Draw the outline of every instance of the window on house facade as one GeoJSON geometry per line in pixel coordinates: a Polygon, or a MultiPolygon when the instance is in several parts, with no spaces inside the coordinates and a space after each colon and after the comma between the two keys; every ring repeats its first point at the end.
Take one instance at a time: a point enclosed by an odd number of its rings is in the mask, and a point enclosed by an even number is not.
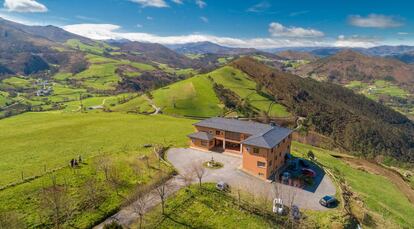
{"type": "Polygon", "coordinates": [[[208,142],[206,141],[201,141],[201,145],[203,146],[207,146],[208,144],[208,142]]]}
{"type": "Polygon", "coordinates": [[[221,135],[221,131],[217,130],[216,131],[216,135],[221,135]]]}
{"type": "Polygon", "coordinates": [[[258,154],[259,154],[259,148],[253,148],[253,153],[258,154]]]}
{"type": "Polygon", "coordinates": [[[269,161],[269,166],[272,166],[272,161],[269,161]]]}
{"type": "Polygon", "coordinates": [[[208,133],[213,134],[213,131],[211,130],[208,131],[210,132],[208,133]]]}
{"type": "Polygon", "coordinates": [[[264,162],[262,162],[258,161],[257,163],[257,167],[264,167],[262,168],[266,167],[266,163],[264,162]]]}

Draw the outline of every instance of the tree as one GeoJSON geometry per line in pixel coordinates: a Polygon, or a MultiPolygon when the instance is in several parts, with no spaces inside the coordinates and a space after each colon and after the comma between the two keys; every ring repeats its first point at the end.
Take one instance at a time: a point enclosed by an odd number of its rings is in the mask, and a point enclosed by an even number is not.
{"type": "Polygon", "coordinates": [[[202,163],[198,161],[197,161],[193,163],[192,168],[193,171],[199,182],[199,187],[201,187],[202,182],[202,178],[203,178],[206,172],[206,170],[202,163]]]}
{"type": "Polygon", "coordinates": [[[81,193],[83,198],[82,203],[83,201],[83,207],[87,208],[88,209],[92,209],[99,205],[104,199],[106,195],[106,192],[104,188],[100,185],[95,177],[92,177],[87,180],[82,187],[81,193]]]}
{"type": "Polygon", "coordinates": [[[138,214],[139,218],[139,228],[141,229],[142,227],[143,219],[145,214],[148,201],[148,196],[145,189],[138,187],[135,192],[132,200],[133,200],[132,204],[131,205],[134,212],[138,214]]]}
{"type": "Polygon", "coordinates": [[[61,228],[61,226],[66,220],[70,218],[73,210],[72,201],[68,192],[66,185],[59,185],[55,176],[56,175],[51,176],[52,185],[47,187],[42,188],[40,196],[40,208],[41,214],[47,215],[46,217],[50,218],[53,223],[55,228],[61,228]]]}
{"type": "Polygon", "coordinates": [[[193,182],[193,181],[195,177],[194,171],[191,169],[187,169],[187,170],[183,172],[185,173],[180,174],[180,178],[183,182],[186,188],[187,187],[193,182]]]}
{"type": "Polygon", "coordinates": [[[119,195],[119,189],[123,184],[122,178],[118,168],[114,165],[112,165],[110,169],[110,170],[107,182],[108,182],[111,187],[115,190],[117,195],[119,195]]]}
{"type": "Polygon", "coordinates": [[[315,161],[315,156],[313,152],[310,150],[309,150],[307,154],[307,157],[313,161],[314,159],[315,161]]]}
{"type": "Polygon", "coordinates": [[[169,181],[163,181],[156,189],[156,193],[157,193],[161,201],[162,211],[163,216],[165,213],[165,205],[166,199],[168,192],[172,185],[169,181]]]}
{"type": "Polygon", "coordinates": [[[98,170],[102,170],[105,175],[105,178],[108,182],[109,176],[109,171],[111,167],[112,163],[111,159],[106,155],[101,155],[103,156],[99,156],[97,160],[97,166],[98,170]]]}

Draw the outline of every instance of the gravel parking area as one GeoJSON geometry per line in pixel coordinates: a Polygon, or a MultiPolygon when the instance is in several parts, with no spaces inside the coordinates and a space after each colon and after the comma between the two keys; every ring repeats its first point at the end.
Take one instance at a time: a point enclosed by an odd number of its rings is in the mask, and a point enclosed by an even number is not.
{"type": "MultiPolygon", "coordinates": [[[[183,173],[190,168],[194,162],[199,163],[207,161],[214,157],[214,160],[225,164],[221,169],[206,169],[206,174],[203,179],[203,182],[213,182],[224,181],[233,187],[239,187],[246,191],[256,195],[270,195],[270,199],[272,197],[275,189],[273,184],[262,180],[246,173],[240,170],[241,162],[242,158],[226,154],[210,152],[206,152],[193,149],[183,148],[173,148],[168,151],[167,156],[168,159],[178,171],[179,173],[183,173]]],[[[336,189],[328,175],[324,175],[321,179],[319,185],[316,189],[309,191],[278,183],[277,184],[280,195],[285,204],[289,203],[294,195],[294,202],[300,209],[323,210],[329,210],[319,205],[319,200],[326,195],[335,195],[336,189]]]]}

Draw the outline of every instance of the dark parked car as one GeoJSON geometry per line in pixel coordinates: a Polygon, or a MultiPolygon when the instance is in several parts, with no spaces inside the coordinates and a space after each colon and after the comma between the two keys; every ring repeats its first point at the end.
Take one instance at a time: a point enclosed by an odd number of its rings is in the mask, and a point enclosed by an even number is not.
{"type": "Polygon", "coordinates": [[[293,205],[291,209],[291,215],[294,220],[300,220],[301,216],[301,214],[298,206],[294,205],[293,205]]]}
{"type": "Polygon", "coordinates": [[[321,205],[329,208],[330,207],[335,207],[337,204],[337,199],[335,197],[331,196],[324,196],[319,202],[321,205]]]}
{"type": "Polygon", "coordinates": [[[222,181],[221,181],[216,184],[216,188],[221,191],[228,191],[229,189],[230,188],[228,184],[222,181]]]}
{"type": "Polygon", "coordinates": [[[303,168],[302,170],[302,174],[306,176],[313,177],[317,176],[316,175],[316,172],[311,169],[303,168]]]}

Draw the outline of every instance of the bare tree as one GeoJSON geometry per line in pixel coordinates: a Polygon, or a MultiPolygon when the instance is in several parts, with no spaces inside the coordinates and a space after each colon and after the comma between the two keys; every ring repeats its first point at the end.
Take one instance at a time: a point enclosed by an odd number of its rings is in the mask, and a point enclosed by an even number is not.
{"type": "Polygon", "coordinates": [[[46,215],[48,218],[52,218],[53,223],[55,228],[61,228],[61,226],[71,215],[73,209],[72,202],[68,193],[67,186],[65,185],[58,185],[56,178],[53,174],[51,178],[52,183],[51,186],[45,187],[42,189],[40,197],[40,209],[41,213],[46,215]]]}
{"type": "Polygon", "coordinates": [[[106,193],[104,188],[100,185],[96,179],[96,178],[92,177],[87,180],[84,184],[81,190],[82,195],[83,199],[82,201],[83,203],[83,207],[91,209],[91,208],[95,208],[97,206],[104,200],[106,193]]]}
{"type": "Polygon", "coordinates": [[[122,185],[123,183],[121,175],[118,168],[114,165],[112,165],[109,171],[109,173],[107,181],[111,187],[115,190],[117,195],[119,195],[119,189],[122,185]]]}
{"type": "Polygon", "coordinates": [[[194,171],[192,169],[189,169],[185,170],[181,175],[180,173],[180,177],[179,177],[183,182],[185,186],[186,187],[190,186],[193,181],[195,177],[194,171]]]}
{"type": "Polygon", "coordinates": [[[201,187],[202,183],[202,179],[204,176],[206,172],[206,170],[202,163],[198,161],[197,161],[192,164],[192,169],[199,182],[199,187],[201,187]]]}
{"type": "Polygon", "coordinates": [[[172,186],[170,182],[168,181],[164,181],[155,189],[161,201],[162,211],[163,216],[165,213],[165,204],[168,192],[168,191],[171,187],[172,186]]]}
{"type": "Polygon", "coordinates": [[[141,166],[136,162],[132,162],[131,164],[130,162],[130,166],[136,176],[137,180],[138,180],[143,177],[141,176],[143,175],[141,166]]]}
{"type": "Polygon", "coordinates": [[[105,179],[108,180],[109,178],[109,174],[112,163],[111,159],[106,155],[102,155],[97,158],[97,169],[103,171],[105,175],[105,179]]]}
{"type": "Polygon", "coordinates": [[[139,218],[139,228],[141,229],[148,202],[149,198],[148,200],[147,190],[140,187],[138,188],[137,188],[134,194],[133,201],[131,205],[134,212],[138,214],[139,218]]]}

